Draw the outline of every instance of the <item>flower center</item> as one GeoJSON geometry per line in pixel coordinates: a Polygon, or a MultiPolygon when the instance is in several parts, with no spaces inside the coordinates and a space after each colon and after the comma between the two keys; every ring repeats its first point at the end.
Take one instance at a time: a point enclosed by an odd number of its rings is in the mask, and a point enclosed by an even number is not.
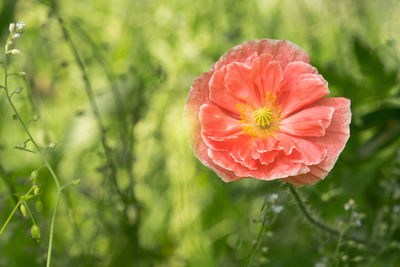
{"type": "Polygon", "coordinates": [[[262,101],[262,106],[260,107],[253,106],[247,103],[245,98],[245,104],[239,104],[235,106],[239,110],[241,119],[239,122],[242,126],[244,133],[253,137],[262,138],[273,135],[279,128],[280,121],[281,115],[280,105],[277,105],[276,100],[276,95],[271,96],[268,91],[262,101]]]}
{"type": "Polygon", "coordinates": [[[259,108],[255,111],[253,116],[254,118],[254,120],[258,126],[262,128],[266,128],[269,124],[272,118],[273,118],[273,114],[271,110],[265,107],[261,108],[259,108]]]}

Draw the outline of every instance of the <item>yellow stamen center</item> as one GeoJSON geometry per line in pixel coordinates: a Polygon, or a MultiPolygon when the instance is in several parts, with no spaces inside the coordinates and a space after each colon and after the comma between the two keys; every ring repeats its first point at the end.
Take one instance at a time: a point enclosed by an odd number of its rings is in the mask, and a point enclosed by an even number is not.
{"type": "Polygon", "coordinates": [[[262,108],[258,108],[254,113],[254,119],[257,125],[261,127],[262,128],[264,128],[269,125],[270,122],[273,117],[273,113],[268,108],[264,107],[262,108]]]}
{"type": "Polygon", "coordinates": [[[278,129],[280,124],[281,114],[280,105],[277,105],[276,100],[276,95],[272,96],[267,92],[262,102],[262,106],[260,107],[253,106],[247,103],[245,98],[245,104],[239,104],[235,106],[240,112],[241,121],[239,122],[242,126],[244,133],[257,138],[262,138],[273,135],[278,129]]]}

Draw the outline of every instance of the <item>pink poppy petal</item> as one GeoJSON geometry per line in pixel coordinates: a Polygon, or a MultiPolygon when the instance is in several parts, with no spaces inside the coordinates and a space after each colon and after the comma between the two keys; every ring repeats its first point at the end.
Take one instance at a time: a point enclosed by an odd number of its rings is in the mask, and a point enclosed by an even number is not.
{"type": "Polygon", "coordinates": [[[288,88],[288,84],[292,84],[296,82],[297,78],[301,75],[306,74],[318,74],[318,72],[316,68],[309,64],[305,62],[301,61],[295,61],[289,63],[284,70],[284,83],[288,88]]]}
{"type": "Polygon", "coordinates": [[[351,120],[350,100],[344,98],[338,97],[336,98],[326,98],[321,100],[316,103],[316,105],[321,105],[333,107],[335,110],[332,117],[330,126],[326,130],[325,136],[321,137],[310,137],[306,139],[318,145],[327,151],[327,156],[325,160],[316,166],[321,170],[318,175],[322,180],[333,167],[337,160],[337,159],[344,148],[346,143],[350,136],[349,131],[349,127],[351,120]]]}
{"type": "Polygon", "coordinates": [[[305,165],[301,163],[294,163],[288,159],[283,153],[279,153],[274,159],[272,163],[268,165],[261,165],[257,172],[253,174],[255,178],[266,180],[269,180],[285,178],[290,176],[294,176],[302,174],[309,172],[309,168],[305,165]]]}
{"type": "Polygon", "coordinates": [[[251,140],[250,138],[245,141],[241,143],[238,143],[237,147],[233,148],[233,149],[230,153],[231,157],[238,163],[247,168],[250,170],[257,170],[259,166],[259,161],[254,158],[258,156],[256,151],[256,147],[252,139],[251,140]]]}
{"type": "Polygon", "coordinates": [[[190,129],[189,130],[190,139],[193,147],[197,147],[198,143],[201,142],[200,127],[199,116],[199,112],[200,106],[204,104],[209,102],[208,97],[209,93],[208,86],[209,81],[211,77],[211,72],[205,72],[195,79],[192,85],[188,96],[186,100],[185,108],[184,112],[184,116],[186,124],[190,129]]]}
{"type": "Polygon", "coordinates": [[[273,60],[273,56],[269,54],[263,54],[255,59],[251,67],[252,71],[251,75],[251,79],[252,79],[259,92],[260,97],[265,95],[263,77],[262,75],[268,64],[273,60]]]}
{"type": "Polygon", "coordinates": [[[270,151],[260,154],[259,159],[260,163],[264,165],[268,165],[273,162],[275,158],[279,152],[280,151],[275,150],[271,150],[273,151],[270,151]]]}
{"type": "Polygon", "coordinates": [[[243,142],[248,138],[244,135],[238,135],[230,136],[226,138],[218,140],[216,140],[210,137],[203,134],[201,134],[204,143],[209,147],[215,150],[224,151],[230,151],[239,143],[243,142]]]}
{"type": "Polygon", "coordinates": [[[199,113],[199,117],[201,126],[201,130],[204,135],[214,137],[212,138],[216,140],[227,137],[227,136],[236,135],[242,132],[242,127],[239,123],[239,121],[231,117],[225,113],[217,106],[213,104],[203,104],[200,108],[199,113]]]}
{"type": "Polygon", "coordinates": [[[280,62],[282,69],[285,69],[287,65],[291,62],[296,61],[302,61],[309,64],[309,57],[307,53],[302,49],[293,43],[289,41],[285,40],[276,40],[262,39],[261,42],[262,49],[260,54],[267,53],[272,54],[276,60],[280,62]],[[274,44],[275,45],[271,45],[271,43],[274,44]]]}
{"type": "Polygon", "coordinates": [[[227,73],[227,69],[228,68],[224,67],[214,73],[211,78],[209,84],[210,86],[209,97],[212,102],[230,113],[234,118],[240,118],[240,113],[236,106],[236,105],[244,103],[242,99],[237,99],[230,93],[228,91],[225,84],[225,77],[227,73]]]}
{"type": "Polygon", "coordinates": [[[289,177],[286,181],[296,185],[314,184],[316,182],[325,178],[333,167],[337,159],[344,147],[349,137],[349,126],[351,119],[350,101],[345,98],[326,98],[317,102],[316,105],[323,105],[333,107],[335,111],[332,117],[331,124],[326,130],[326,135],[322,137],[308,138],[310,140],[318,144],[322,147],[327,150],[327,156],[325,160],[319,164],[310,167],[310,172],[306,174],[293,177],[289,177]]]}
{"type": "Polygon", "coordinates": [[[321,163],[325,159],[326,155],[326,151],[317,144],[305,139],[299,137],[291,136],[283,133],[279,133],[276,135],[280,143],[287,158],[294,162],[302,163],[308,165],[313,165],[321,163]]]}
{"type": "Polygon", "coordinates": [[[330,124],[332,116],[334,112],[334,108],[326,106],[314,106],[309,108],[306,108],[288,117],[281,121],[279,128],[283,132],[298,136],[307,136],[311,137],[324,136],[325,134],[325,130],[330,124]]]}
{"type": "Polygon", "coordinates": [[[212,70],[217,70],[228,64],[232,62],[249,62],[248,58],[253,57],[255,52],[259,56],[263,54],[270,54],[276,59],[280,62],[282,69],[284,69],[289,62],[296,61],[302,61],[308,63],[309,61],[309,57],[307,53],[296,45],[286,40],[260,39],[262,40],[256,40],[248,41],[240,45],[234,47],[230,49],[213,65],[212,70]]]}
{"type": "Polygon", "coordinates": [[[238,163],[231,157],[229,152],[221,151],[217,151],[212,149],[208,149],[207,153],[208,153],[209,158],[211,158],[214,164],[221,167],[221,168],[234,172],[236,176],[243,177],[250,177],[253,176],[249,173],[252,171],[238,163]]]}
{"type": "MultiPolygon", "coordinates": [[[[296,186],[302,186],[308,184],[313,184],[321,180],[310,172],[309,173],[297,175],[298,176],[292,176],[285,179],[284,180],[296,186]]],[[[311,165],[310,170],[312,167],[311,165]]]]}
{"type": "Polygon", "coordinates": [[[200,134],[199,111],[201,105],[205,103],[209,103],[208,97],[209,95],[208,84],[211,77],[211,72],[206,72],[201,74],[198,78],[196,78],[192,85],[188,96],[186,100],[184,115],[186,123],[189,128],[189,134],[191,146],[194,153],[197,158],[206,166],[213,170],[222,180],[226,182],[230,182],[238,180],[244,177],[239,177],[232,172],[228,170],[224,169],[217,165],[213,163],[207,154],[208,147],[204,142],[200,134]]]}
{"type": "Polygon", "coordinates": [[[279,94],[278,98],[281,105],[282,113],[282,118],[286,117],[292,113],[305,107],[321,99],[325,95],[329,94],[329,90],[327,86],[327,82],[319,75],[304,74],[299,76],[295,83],[294,83],[288,87],[283,86],[279,94]]]}
{"type": "Polygon", "coordinates": [[[268,54],[264,54],[254,61],[252,68],[252,78],[259,92],[259,96],[263,99],[266,95],[268,91],[272,97],[274,95],[279,91],[280,87],[283,77],[283,72],[280,66],[279,61],[273,60],[272,56],[268,54]]]}
{"type": "Polygon", "coordinates": [[[260,153],[264,153],[272,150],[277,149],[277,145],[278,141],[275,137],[272,136],[268,136],[268,137],[260,139],[256,139],[255,141],[257,146],[257,152],[260,153]]]}
{"type": "Polygon", "coordinates": [[[255,106],[259,106],[261,103],[260,97],[254,85],[254,83],[251,79],[251,68],[241,63],[232,63],[226,66],[227,72],[225,76],[225,85],[229,93],[231,93],[234,98],[242,100],[242,101],[255,106]]]}

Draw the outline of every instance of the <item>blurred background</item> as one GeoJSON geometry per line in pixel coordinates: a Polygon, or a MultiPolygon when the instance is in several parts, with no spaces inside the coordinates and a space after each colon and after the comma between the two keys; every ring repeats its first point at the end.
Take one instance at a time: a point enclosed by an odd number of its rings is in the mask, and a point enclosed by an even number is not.
{"type": "MultiPolygon", "coordinates": [[[[243,266],[252,252],[251,266],[400,266],[400,230],[399,226],[400,184],[400,90],[399,86],[400,34],[400,2],[393,0],[336,0],[250,0],[246,1],[212,0],[187,1],[183,0],[95,0],[76,1],[70,0],[1,0],[0,5],[0,35],[3,47],[10,22],[24,21],[27,29],[15,43],[22,55],[11,57],[9,72],[27,72],[24,78],[9,77],[9,89],[24,88],[22,93],[13,97],[14,102],[26,122],[40,114],[40,120],[30,123],[29,128],[42,147],[57,142],[57,147],[46,154],[64,184],[80,178],[80,185],[65,189],[56,220],[53,261],[56,266],[243,266]],[[338,238],[323,232],[306,222],[287,191],[287,187],[278,181],[266,182],[250,179],[225,184],[193,156],[185,133],[182,119],[184,102],[193,79],[205,71],[228,49],[245,41],[260,38],[288,39],[308,52],[312,62],[329,83],[332,96],[343,96],[351,99],[353,116],[351,127],[351,138],[333,170],[325,180],[313,186],[301,187],[301,194],[315,214],[337,228],[346,223],[350,214],[343,207],[351,197],[356,201],[356,211],[365,217],[349,231],[372,244],[372,249],[346,241],[338,246],[338,238]],[[261,211],[265,198],[274,193],[278,194],[278,210],[266,211],[274,218],[266,226],[266,231],[253,251],[265,209],[261,211]],[[100,113],[94,116],[93,99],[100,113]],[[93,91],[94,97],[88,98],[88,89],[93,91]],[[86,83],[82,70],[87,73],[86,83]]],[[[0,267],[45,266],[51,216],[56,196],[56,188],[47,170],[41,169],[38,176],[40,196],[27,202],[40,228],[42,238],[37,242],[30,235],[31,221],[17,212],[0,238],[0,267]],[[40,199],[43,204],[43,212],[37,212],[34,205],[40,199]]],[[[31,186],[30,173],[43,165],[39,155],[14,148],[28,139],[17,122],[1,89],[0,94],[0,226],[4,223],[18,200],[15,195],[25,194],[31,186]]]]}

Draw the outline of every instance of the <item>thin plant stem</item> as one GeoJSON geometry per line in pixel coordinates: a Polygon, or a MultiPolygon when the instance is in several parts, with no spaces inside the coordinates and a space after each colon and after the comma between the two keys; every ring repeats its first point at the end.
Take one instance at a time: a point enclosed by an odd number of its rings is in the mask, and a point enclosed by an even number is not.
{"type": "MultiPolygon", "coordinates": [[[[262,239],[264,236],[265,232],[267,229],[268,210],[268,206],[266,202],[265,201],[261,209],[263,211],[265,209],[261,227],[258,233],[257,238],[253,247],[247,258],[246,266],[248,267],[252,264],[254,256],[261,245],[262,241],[262,239]]],[[[273,214],[273,216],[269,223],[270,225],[274,223],[275,222],[277,218],[276,214],[273,214]]]]}
{"type": "Polygon", "coordinates": [[[35,218],[34,218],[32,213],[26,201],[24,199],[21,204],[22,206],[23,204],[26,208],[30,218],[31,218],[33,224],[36,225],[37,225],[35,218]]]}
{"type": "MultiPolygon", "coordinates": [[[[288,183],[289,190],[292,194],[296,203],[299,207],[306,219],[312,224],[316,226],[322,230],[328,233],[338,236],[342,233],[338,230],[329,226],[323,222],[320,221],[316,219],[311,215],[302,199],[301,198],[297,190],[293,185],[289,184],[288,183]]],[[[351,239],[359,243],[362,243],[368,246],[369,245],[366,241],[356,237],[348,235],[349,234],[344,233],[342,238],[351,239]]]]}
{"type": "Polygon", "coordinates": [[[335,266],[338,266],[339,264],[339,256],[340,248],[342,243],[344,232],[345,231],[340,231],[340,232],[337,244],[335,250],[334,256],[335,262],[335,266]]]}
{"type": "Polygon", "coordinates": [[[66,42],[70,48],[74,56],[74,58],[80,70],[81,70],[82,76],[85,86],[86,93],[90,103],[91,108],[95,118],[97,126],[99,129],[101,142],[107,162],[107,166],[110,171],[110,177],[119,196],[121,197],[122,201],[127,202],[117,180],[116,175],[117,169],[113,159],[111,155],[111,149],[108,145],[105,134],[106,130],[100,114],[99,108],[96,102],[94,93],[90,82],[87,73],[85,66],[80,56],[76,47],[71,38],[69,33],[64,24],[64,22],[59,13],[57,7],[54,7],[53,12],[54,13],[62,31],[63,36],[66,42]]]}
{"type": "Polygon", "coordinates": [[[61,196],[61,190],[58,190],[56,201],[51,221],[50,232],[49,242],[49,246],[47,258],[47,262],[46,267],[50,267],[51,266],[52,250],[54,233],[54,228],[57,210],[58,209],[61,196]]]}
{"type": "Polygon", "coordinates": [[[400,223],[399,219],[398,219],[394,222],[393,222],[389,230],[389,232],[385,241],[386,241],[384,246],[375,254],[370,263],[369,266],[372,266],[384,253],[390,246],[390,242],[396,230],[400,223]]]}
{"type": "Polygon", "coordinates": [[[258,248],[262,238],[266,229],[266,227],[265,218],[263,218],[262,224],[257,237],[256,242],[253,247],[250,253],[247,258],[247,262],[246,266],[251,266],[252,260],[255,253],[258,248]]]}
{"type": "Polygon", "coordinates": [[[18,201],[18,202],[11,213],[3,226],[0,231],[0,235],[1,235],[10,221],[13,216],[20,205],[21,204],[21,200],[18,201]]]}
{"type": "Polygon", "coordinates": [[[21,197],[15,206],[12,212],[11,213],[3,226],[0,231],[0,236],[3,233],[6,227],[12,218],[16,211],[18,209],[22,202],[24,198],[25,198],[31,193],[34,188],[33,185],[30,190],[23,196],[21,197]]]}
{"type": "Polygon", "coordinates": [[[4,67],[4,88],[8,102],[10,105],[17,119],[22,127],[25,131],[29,138],[31,142],[39,153],[45,165],[49,171],[56,185],[57,189],[57,200],[55,208],[54,206],[53,217],[51,223],[51,229],[49,238],[49,242],[47,262],[47,266],[50,267],[54,231],[55,217],[57,210],[62,191],[61,189],[61,185],[60,181],[55,172],[49,163],[44,154],[44,152],[37,143],[30,132],[20,115],[12,101],[11,97],[8,90],[8,63],[7,58],[9,37],[7,40],[4,51],[3,63],[4,67]]]}
{"type": "Polygon", "coordinates": [[[325,231],[335,235],[340,235],[340,231],[328,226],[324,223],[323,223],[312,217],[305,204],[302,200],[299,194],[294,186],[290,184],[288,184],[289,189],[293,196],[300,209],[307,220],[312,224],[325,231]]]}

